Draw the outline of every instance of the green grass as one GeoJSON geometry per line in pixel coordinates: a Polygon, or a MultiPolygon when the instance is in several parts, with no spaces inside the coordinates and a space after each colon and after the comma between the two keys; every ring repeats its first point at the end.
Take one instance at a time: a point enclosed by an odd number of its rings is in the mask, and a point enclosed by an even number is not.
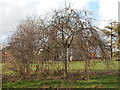
{"type": "MultiPolygon", "coordinates": [[[[83,61],[74,61],[70,62],[66,62],[68,63],[68,72],[69,70],[72,71],[84,70],[84,66],[83,61]]],[[[45,68],[49,68],[49,70],[63,69],[64,67],[63,68],[64,64],[60,61],[56,61],[55,63],[55,61],[51,63],[50,62],[46,62],[43,67],[45,68]]],[[[101,61],[97,61],[93,63],[91,63],[91,69],[92,67],[95,71],[104,70],[106,69],[106,65],[105,62],[101,61]]],[[[114,61],[110,62],[110,63],[109,67],[110,65],[109,69],[112,70],[118,70],[118,63],[120,63],[120,62],[116,61],[114,61]]],[[[36,69],[35,64],[34,64],[32,68],[34,71],[36,69]]]]}
{"type": "MultiPolygon", "coordinates": [[[[97,78],[93,77],[92,76],[90,81],[78,80],[71,80],[73,79],[66,80],[61,79],[57,80],[55,79],[47,80],[40,80],[38,79],[37,81],[23,80],[13,83],[14,82],[7,82],[2,85],[3,88],[50,88],[48,87],[57,88],[117,88],[118,86],[118,77],[116,76],[112,76],[108,75],[110,76],[97,76],[97,78]]],[[[82,61],[75,61],[71,62],[68,62],[68,71],[72,71],[72,72],[76,71],[80,71],[84,70],[84,66],[82,61]]],[[[63,69],[63,65],[64,66],[62,62],[61,61],[58,61],[54,62],[46,62],[43,67],[44,68],[48,69],[53,71],[57,69],[63,69]]],[[[96,61],[96,62],[91,64],[92,67],[94,71],[101,71],[106,69],[104,62],[100,61],[96,61]]],[[[117,70],[119,69],[118,64],[120,64],[120,62],[116,61],[113,61],[112,64],[109,65],[113,67],[108,68],[111,70],[117,70]],[[114,66],[113,64],[114,62],[114,66]]],[[[13,72],[7,69],[2,71],[5,72],[2,74],[9,74],[13,73],[13,72]]],[[[32,67],[31,67],[34,71],[36,68],[36,64],[32,64],[32,67]]],[[[3,66],[7,68],[7,66],[10,64],[3,64],[3,66]]]]}
{"type": "Polygon", "coordinates": [[[118,88],[118,77],[116,76],[99,76],[95,78],[93,78],[89,81],[79,80],[46,80],[30,81],[19,81],[14,83],[10,82],[4,83],[2,87],[5,88],[48,88],[52,87],[53,88],[118,88]]]}
{"type": "MultiPolygon", "coordinates": [[[[48,62],[44,62],[43,68],[46,69],[50,69],[48,70],[54,71],[60,69],[58,70],[64,69],[64,65],[63,62],[59,61],[50,62],[46,61],[48,62]]],[[[83,61],[71,61],[73,62],[68,62],[68,71],[73,72],[77,71],[81,71],[84,70],[84,66],[83,61]]],[[[102,61],[96,61],[95,63],[91,63],[91,68],[92,66],[93,71],[101,71],[106,70],[106,66],[104,62],[102,61]]],[[[110,65],[108,66],[110,66],[109,69],[110,70],[118,70],[118,63],[120,63],[119,61],[112,61],[110,65]]],[[[4,63],[3,66],[4,68],[5,66],[5,70],[3,67],[4,70],[3,69],[3,74],[14,74],[14,72],[6,68],[10,65],[6,63],[4,63]]],[[[36,64],[32,64],[32,67],[31,67],[33,71],[36,70],[36,64]]],[[[40,63],[39,65],[41,65],[40,63]]]]}

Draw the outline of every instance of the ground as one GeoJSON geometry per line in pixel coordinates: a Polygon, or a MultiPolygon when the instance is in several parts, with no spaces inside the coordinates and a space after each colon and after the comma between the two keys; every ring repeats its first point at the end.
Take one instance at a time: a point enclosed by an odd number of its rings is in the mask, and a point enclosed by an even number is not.
{"type": "MultiPolygon", "coordinates": [[[[33,80],[21,80],[14,82],[10,81],[6,82],[3,83],[2,87],[5,88],[51,88],[49,87],[56,88],[118,88],[119,83],[118,80],[118,74],[112,72],[119,70],[117,69],[119,69],[118,65],[119,61],[113,61],[114,65],[110,68],[109,69],[111,70],[110,74],[107,75],[106,73],[105,75],[103,74],[97,75],[96,77],[92,75],[92,76],[89,77],[92,78],[88,81],[83,80],[79,78],[77,78],[73,76],[72,75],[72,79],[65,79],[60,77],[56,78],[55,79],[56,75],[54,78],[51,78],[49,75],[41,79],[33,80]]],[[[84,69],[82,61],[74,61],[72,62],[67,62],[69,63],[68,70],[69,72],[70,70],[72,74],[73,73],[81,71],[84,69]]],[[[52,62],[46,62],[45,67],[48,68],[50,69],[48,70],[54,71],[58,68],[62,69],[63,67],[62,62],[58,61],[59,62],[50,63],[52,62]]],[[[92,67],[95,72],[101,72],[105,70],[106,70],[105,65],[103,62],[97,62],[99,61],[95,62],[96,64],[93,63],[92,67]]],[[[6,69],[3,71],[3,75],[7,74],[9,75],[13,73],[13,72],[9,71],[11,70],[6,69]]],[[[36,68],[35,69],[35,65],[36,64],[32,65],[32,69],[35,70],[36,68]]],[[[6,67],[9,65],[4,63],[3,66],[6,65],[6,67]]]]}
{"type": "Polygon", "coordinates": [[[26,81],[19,81],[14,83],[10,82],[8,82],[4,84],[3,83],[3,88],[51,88],[49,87],[56,88],[118,88],[118,79],[117,81],[118,77],[116,76],[99,76],[95,78],[93,78],[89,81],[79,80],[45,80],[29,81],[30,80],[26,81]]]}

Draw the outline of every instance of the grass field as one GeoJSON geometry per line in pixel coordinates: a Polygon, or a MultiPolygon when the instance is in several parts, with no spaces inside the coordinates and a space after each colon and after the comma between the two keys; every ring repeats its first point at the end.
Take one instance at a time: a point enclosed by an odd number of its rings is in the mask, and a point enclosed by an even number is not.
{"type": "MultiPolygon", "coordinates": [[[[71,61],[73,62],[68,62],[68,67],[67,65],[68,68],[68,72],[69,70],[72,71],[84,70],[84,68],[83,61],[71,61]]],[[[44,63],[43,68],[49,68],[50,70],[63,69],[64,67],[62,66],[64,66],[62,62],[61,61],[57,61],[55,62],[45,62],[45,65],[44,63]]],[[[101,61],[97,61],[92,63],[91,64],[91,68],[96,71],[105,70],[106,69],[106,65],[105,62],[101,61]]],[[[110,61],[109,67],[110,65],[109,69],[112,70],[118,70],[118,63],[120,63],[119,61],[112,61],[111,63],[110,61]]],[[[37,65],[33,64],[32,67],[33,71],[34,70],[37,68],[35,66],[37,65]]]]}
{"type": "MultiPolygon", "coordinates": [[[[49,87],[56,88],[117,88],[119,84],[118,80],[118,76],[116,75],[107,75],[109,76],[103,75],[101,75],[96,77],[92,76],[90,81],[85,81],[81,79],[72,79],[74,80],[70,79],[65,80],[63,79],[56,79],[46,78],[34,81],[26,80],[22,80],[15,82],[7,82],[3,83],[2,87],[5,88],[51,88],[49,87]]],[[[68,62],[68,71],[71,71],[72,73],[76,71],[78,72],[84,70],[83,62],[81,61],[75,61],[71,62],[68,62]]],[[[43,65],[43,69],[44,68],[48,69],[49,67],[49,70],[54,71],[58,69],[63,69],[63,63],[59,61],[55,62],[47,62],[43,65]]],[[[105,66],[104,62],[101,61],[97,62],[99,61],[96,62],[91,64],[92,67],[94,71],[100,72],[106,70],[106,66],[105,66]]],[[[113,66],[108,69],[110,70],[117,70],[119,69],[119,65],[117,64],[120,64],[120,62],[118,61],[113,61],[111,65],[110,63],[110,66],[113,66]]],[[[14,73],[8,69],[6,69],[3,71],[3,75],[5,74],[9,74],[7,75],[14,73]]],[[[31,70],[35,70],[36,68],[36,64],[33,64],[31,68],[33,69],[31,70]]],[[[3,66],[7,68],[8,64],[3,64],[3,66]]]]}
{"type": "MultiPolygon", "coordinates": [[[[44,69],[48,69],[52,71],[64,69],[64,67],[63,62],[59,61],[53,62],[47,62],[49,61],[43,63],[45,64],[42,66],[44,69]]],[[[79,71],[83,71],[84,69],[83,61],[75,61],[71,62],[68,62],[68,71],[72,72],[79,71]]],[[[101,61],[97,61],[93,63],[91,63],[91,68],[94,69],[92,70],[97,72],[102,71],[107,69],[106,66],[105,62],[101,61]]],[[[12,74],[15,73],[7,68],[13,66],[13,65],[5,63],[1,65],[3,66],[3,72],[1,73],[6,74],[12,74]]],[[[118,70],[118,63],[120,63],[119,61],[114,61],[110,62],[110,63],[109,67],[110,65],[109,70],[118,70]]],[[[31,67],[32,70],[34,71],[36,68],[36,64],[32,64],[31,67]]],[[[41,65],[40,63],[39,65],[41,65]]]]}
{"type": "Polygon", "coordinates": [[[118,79],[118,77],[116,76],[99,76],[95,78],[93,78],[93,79],[89,81],[79,80],[72,80],[74,81],[68,80],[45,80],[29,81],[19,81],[14,83],[10,82],[8,82],[2,85],[4,86],[1,87],[6,88],[51,88],[49,87],[54,88],[118,88],[118,82],[119,84],[118,79]]]}

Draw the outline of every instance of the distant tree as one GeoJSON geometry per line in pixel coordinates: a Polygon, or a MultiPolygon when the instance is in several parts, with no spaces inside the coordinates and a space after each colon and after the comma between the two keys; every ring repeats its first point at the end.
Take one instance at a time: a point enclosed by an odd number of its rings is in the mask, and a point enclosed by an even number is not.
{"type": "Polygon", "coordinates": [[[116,38],[115,45],[117,46],[117,50],[115,54],[119,59],[120,57],[120,23],[116,23],[113,28],[115,35],[116,33],[116,38]]]}
{"type": "Polygon", "coordinates": [[[107,45],[109,48],[110,49],[111,55],[110,54],[111,58],[115,55],[115,52],[116,54],[119,52],[116,53],[116,49],[118,49],[119,46],[119,25],[118,22],[115,21],[111,21],[108,26],[105,26],[105,29],[103,30],[103,33],[104,33],[105,37],[107,37],[108,40],[108,44],[107,45]],[[114,53],[114,54],[113,54],[114,53]]]}

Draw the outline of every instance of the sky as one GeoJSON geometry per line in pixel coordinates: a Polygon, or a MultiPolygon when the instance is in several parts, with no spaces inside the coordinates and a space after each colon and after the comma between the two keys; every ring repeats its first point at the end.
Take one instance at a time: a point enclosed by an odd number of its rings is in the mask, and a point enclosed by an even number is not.
{"type": "Polygon", "coordinates": [[[80,10],[81,9],[85,9],[91,11],[93,16],[96,18],[96,21],[95,21],[98,26],[102,28],[107,24],[109,20],[118,20],[118,1],[120,1],[120,0],[0,0],[0,42],[6,42],[7,38],[11,36],[15,31],[16,30],[15,28],[17,24],[19,24],[20,21],[24,19],[28,16],[34,15],[39,15],[44,16],[45,14],[50,12],[50,10],[57,9],[64,7],[64,4],[65,2],[70,3],[72,4],[73,8],[80,10]]]}

